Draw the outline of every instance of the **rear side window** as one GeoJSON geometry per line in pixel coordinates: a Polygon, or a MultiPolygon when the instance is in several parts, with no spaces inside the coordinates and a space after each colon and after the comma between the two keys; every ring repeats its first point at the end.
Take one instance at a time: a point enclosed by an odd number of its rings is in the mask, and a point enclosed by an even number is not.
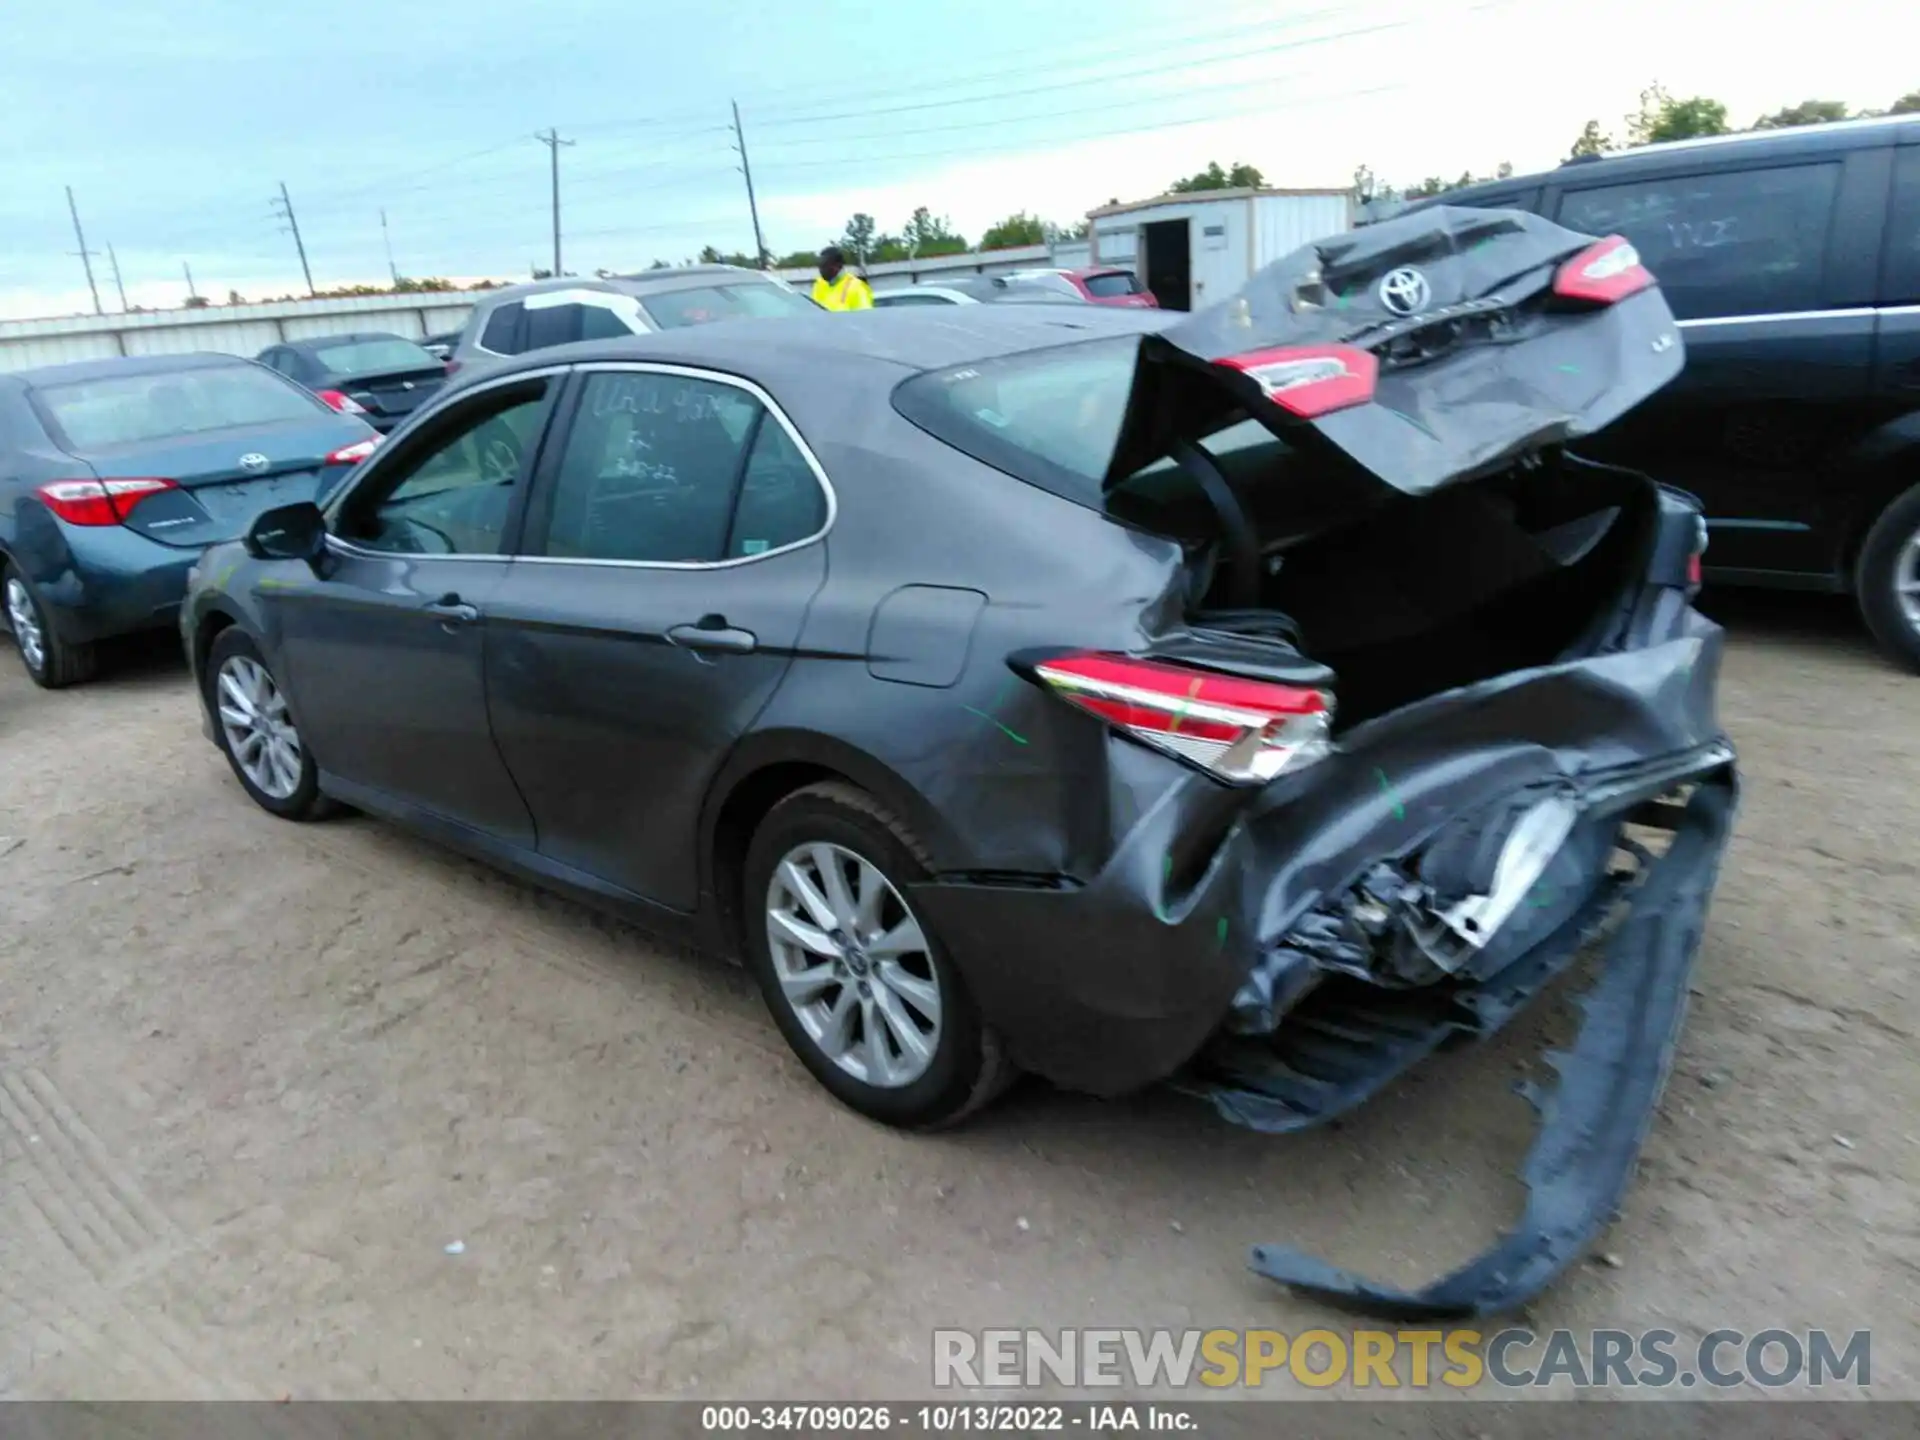
{"type": "Polygon", "coordinates": [[[1897,151],[1893,197],[1887,231],[1881,304],[1892,305],[1920,303],[1920,146],[1905,146],[1897,151]]]}
{"type": "Polygon", "coordinates": [[[1558,223],[1593,235],[1626,234],[1661,284],[1675,315],[1683,319],[1755,315],[1818,308],[1822,299],[1825,255],[1840,173],[1838,162],[1712,173],[1569,191],[1562,197],[1558,223]]]}
{"type": "Polygon", "coordinates": [[[496,354],[509,355],[520,353],[518,334],[521,318],[524,312],[522,302],[511,302],[498,307],[489,317],[478,343],[480,347],[496,354]]]}
{"type": "Polygon", "coordinates": [[[631,336],[634,332],[625,320],[608,308],[595,305],[582,305],[580,309],[580,339],[585,340],[613,339],[631,336]]]}
{"type": "Polygon", "coordinates": [[[1084,283],[1088,292],[1096,298],[1109,298],[1139,293],[1140,287],[1134,276],[1127,271],[1085,276],[1084,283]]]}
{"type": "Polygon", "coordinates": [[[734,285],[671,290],[645,296],[640,303],[655,325],[664,330],[734,318],[778,318],[817,310],[813,304],[782,285],[759,282],[748,282],[734,285]]]}
{"type": "Polygon", "coordinates": [[[69,449],[79,450],[169,439],[239,427],[293,421],[312,421],[328,411],[322,403],[265,368],[243,364],[108,377],[38,388],[33,394],[43,416],[69,449]]]}

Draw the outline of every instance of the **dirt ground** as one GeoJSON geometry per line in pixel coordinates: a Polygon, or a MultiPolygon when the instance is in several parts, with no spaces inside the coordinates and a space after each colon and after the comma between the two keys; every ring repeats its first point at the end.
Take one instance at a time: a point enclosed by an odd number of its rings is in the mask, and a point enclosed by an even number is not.
{"type": "MultiPolygon", "coordinates": [[[[1309,1326],[1343,1321],[1248,1274],[1247,1245],[1278,1240],[1402,1283],[1425,1280],[1480,1248],[1517,1209],[1531,1114],[1509,1086],[1565,1015],[1550,1003],[1489,1048],[1440,1057],[1340,1127],[1280,1141],[1237,1132],[1170,1094],[1102,1104],[1028,1085],[960,1132],[926,1139],[887,1132],[836,1106],[788,1055],[741,971],[711,958],[664,952],[638,934],[364,818],[291,826],[254,809],[201,733],[185,673],[165,643],[133,650],[98,684],[56,695],[33,688],[11,649],[0,650],[0,1397],[906,1397],[928,1389],[933,1326],[1309,1326]]],[[[1920,1397],[1920,1145],[1920,883],[1920,684],[1874,656],[1842,604],[1786,598],[1739,602],[1722,698],[1748,780],[1737,839],[1713,908],[1678,1066],[1622,1215],[1599,1247],[1619,1264],[1580,1264],[1524,1317],[1535,1327],[1872,1329],[1874,1394],[1920,1397]]]]}

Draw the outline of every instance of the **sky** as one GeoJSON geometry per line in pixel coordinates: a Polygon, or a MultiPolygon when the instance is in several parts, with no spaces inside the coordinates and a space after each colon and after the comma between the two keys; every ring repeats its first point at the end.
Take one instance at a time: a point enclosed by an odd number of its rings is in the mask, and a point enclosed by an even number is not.
{"type": "Polygon", "coordinates": [[[1144,199],[1210,162],[1250,161],[1277,187],[1347,186],[1361,163],[1388,183],[1556,164],[1589,117],[1617,135],[1646,85],[1724,100],[1735,125],[1808,97],[1879,107],[1920,86],[1920,47],[1890,42],[1901,5],[1882,0],[1745,0],[1426,0],[1212,0],[1203,6],[1143,0],[710,0],[704,4],[628,0],[387,0],[379,6],[316,7],[283,0],[9,0],[0,65],[0,318],[80,313],[92,309],[63,187],[72,186],[106,309],[119,309],[109,244],[131,305],[182,304],[186,262],[202,295],[259,297],[301,291],[300,260],[270,201],[287,185],[317,286],[385,282],[391,261],[404,276],[523,278],[552,257],[548,150],[535,132],[559,130],[564,267],[577,273],[691,259],[703,245],[750,253],[754,236],[730,125],[738,101],[767,245],[777,253],[818,247],[862,210],[895,232],[923,204],[971,238],[1019,209],[1065,225],[1108,199],[1144,199]]]}

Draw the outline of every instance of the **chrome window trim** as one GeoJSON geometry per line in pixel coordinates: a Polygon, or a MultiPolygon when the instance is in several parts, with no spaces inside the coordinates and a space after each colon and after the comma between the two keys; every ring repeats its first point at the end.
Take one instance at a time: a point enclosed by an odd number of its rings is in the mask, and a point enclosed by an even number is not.
{"type": "MultiPolygon", "coordinates": [[[[421,555],[408,552],[374,550],[352,544],[331,531],[331,526],[339,511],[355,492],[367,484],[369,471],[363,468],[329,500],[322,512],[328,526],[326,545],[329,550],[361,558],[386,559],[400,557],[410,560],[499,561],[517,558],[504,553],[434,554],[421,555]]],[[[495,388],[532,379],[566,375],[570,367],[563,365],[549,365],[485,379],[462,391],[448,403],[450,407],[495,388]]],[[[362,466],[377,466],[381,453],[377,451],[362,466]]],[[[411,428],[422,412],[417,409],[407,420],[406,428],[411,428]]]]}
{"type": "Polygon", "coordinates": [[[750,394],[778,421],[811,469],[826,498],[826,514],[820,529],[805,538],[756,554],[706,562],[668,562],[520,554],[513,557],[516,563],[604,568],[679,571],[706,571],[732,569],[761,562],[821,542],[833,527],[838,513],[837,493],[816,455],[785,412],[762,386],[741,376],[676,363],[602,361],[579,364],[572,368],[584,378],[601,373],[642,373],[661,374],[730,386],[750,394]]]}
{"type": "Polygon", "coordinates": [[[1868,318],[1909,309],[1920,311],[1920,307],[1899,307],[1889,310],[1870,306],[1839,309],[1810,310],[1743,315],[1700,317],[1675,321],[1680,328],[1694,328],[1711,325],[1737,325],[1806,320],[1818,321],[1868,318]]]}

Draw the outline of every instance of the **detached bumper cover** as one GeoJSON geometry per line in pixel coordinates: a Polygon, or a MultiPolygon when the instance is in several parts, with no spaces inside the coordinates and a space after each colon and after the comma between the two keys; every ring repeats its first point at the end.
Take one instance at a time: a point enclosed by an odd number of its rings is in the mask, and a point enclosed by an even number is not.
{"type": "MultiPolygon", "coordinates": [[[[1571,1263],[1609,1220],[1627,1185],[1666,1081],[1686,1009],[1688,981],[1733,815],[1736,784],[1730,765],[1695,789],[1678,823],[1670,847],[1635,889],[1627,917],[1609,942],[1599,980],[1577,1000],[1584,1018],[1573,1049],[1546,1055],[1560,1082],[1551,1092],[1528,1086],[1521,1090],[1541,1114],[1542,1128],[1522,1172],[1530,1197],[1517,1225],[1486,1253],[1419,1291],[1395,1290],[1281,1246],[1257,1246],[1250,1261],[1255,1272],[1321,1298],[1404,1318],[1457,1318],[1511,1310],[1535,1296],[1571,1263]]],[[[1454,1025],[1421,1034],[1417,1058],[1446,1038],[1446,1029],[1487,1034],[1517,1008],[1489,989],[1491,1027],[1464,1016],[1454,1025]]],[[[1515,967],[1541,982],[1576,951],[1584,933],[1568,933],[1515,967]]]]}

